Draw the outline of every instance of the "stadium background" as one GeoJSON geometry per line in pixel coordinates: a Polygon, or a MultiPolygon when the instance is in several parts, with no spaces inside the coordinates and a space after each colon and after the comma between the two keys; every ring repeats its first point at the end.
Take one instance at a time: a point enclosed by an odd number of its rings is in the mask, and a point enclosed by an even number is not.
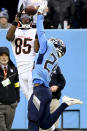
{"type": "MultiPolygon", "coordinates": [[[[59,124],[59,128],[61,127],[64,129],[69,129],[86,130],[87,128],[87,44],[86,40],[87,36],[87,30],[80,30],[82,29],[74,30],[75,29],[65,30],[57,29],[55,30],[46,30],[46,34],[47,38],[52,37],[57,37],[61,39],[65,42],[67,49],[67,51],[64,57],[60,59],[59,60],[59,64],[66,79],[66,85],[62,93],[62,96],[66,95],[69,96],[79,98],[85,103],[82,105],[74,105],[70,107],[69,106],[60,118],[59,124]]],[[[16,113],[12,128],[12,129],[16,131],[15,129],[27,129],[27,102],[21,90],[21,100],[16,111],[16,113]]],[[[16,64],[15,59],[13,55],[10,43],[6,39],[6,34],[7,30],[2,29],[1,31],[0,29],[0,46],[8,46],[8,49],[9,47],[11,53],[11,57],[12,61],[16,64]]]]}
{"type": "Polygon", "coordinates": [[[0,11],[1,9],[2,8],[6,8],[8,10],[9,18],[9,22],[12,23],[14,19],[17,12],[17,8],[19,0],[0,0],[0,11]]]}

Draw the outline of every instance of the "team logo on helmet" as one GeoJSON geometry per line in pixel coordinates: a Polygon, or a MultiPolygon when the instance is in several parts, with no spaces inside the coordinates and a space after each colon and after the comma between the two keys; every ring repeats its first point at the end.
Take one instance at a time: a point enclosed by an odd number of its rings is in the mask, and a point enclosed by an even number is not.
{"type": "Polygon", "coordinates": [[[53,43],[57,51],[58,55],[59,58],[63,56],[64,55],[66,51],[66,47],[63,41],[59,39],[55,38],[52,38],[48,39],[48,40],[53,43]]]}

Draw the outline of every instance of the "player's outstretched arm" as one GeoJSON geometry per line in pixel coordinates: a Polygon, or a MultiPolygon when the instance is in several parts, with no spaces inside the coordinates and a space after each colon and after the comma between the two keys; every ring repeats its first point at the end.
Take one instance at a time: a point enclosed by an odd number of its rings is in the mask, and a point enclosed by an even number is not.
{"type": "Polygon", "coordinates": [[[12,25],[9,29],[7,33],[6,37],[8,41],[13,41],[14,39],[15,34],[14,36],[16,28],[18,25],[19,19],[21,15],[23,10],[25,10],[23,8],[23,4],[21,4],[20,10],[15,17],[15,19],[13,23],[12,24],[12,25]]]}
{"type": "Polygon", "coordinates": [[[14,39],[15,30],[16,30],[19,20],[19,17],[16,16],[14,21],[8,31],[6,37],[8,41],[13,41],[14,39]]]}
{"type": "Polygon", "coordinates": [[[37,33],[40,47],[39,51],[42,55],[43,52],[44,54],[47,49],[47,41],[44,29],[43,20],[44,22],[44,15],[43,15],[46,8],[47,8],[47,4],[45,3],[44,2],[42,7],[42,4],[38,9],[37,22],[37,33]]]}

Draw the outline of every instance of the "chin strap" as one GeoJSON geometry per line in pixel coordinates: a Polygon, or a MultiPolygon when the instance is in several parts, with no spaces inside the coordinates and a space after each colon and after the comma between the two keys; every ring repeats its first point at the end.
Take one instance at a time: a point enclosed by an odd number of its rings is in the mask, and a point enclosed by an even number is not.
{"type": "Polygon", "coordinates": [[[32,23],[28,24],[22,24],[20,21],[18,28],[19,29],[31,29],[32,27],[32,23]]]}

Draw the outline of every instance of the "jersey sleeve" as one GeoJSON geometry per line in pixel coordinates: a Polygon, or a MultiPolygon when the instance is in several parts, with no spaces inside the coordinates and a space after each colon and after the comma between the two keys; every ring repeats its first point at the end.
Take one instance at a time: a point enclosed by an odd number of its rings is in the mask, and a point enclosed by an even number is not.
{"type": "Polygon", "coordinates": [[[55,73],[52,74],[50,83],[49,84],[50,86],[57,85],[60,89],[61,91],[63,89],[66,83],[66,81],[63,74],[62,74],[61,70],[59,66],[57,66],[57,68],[55,72],[55,73]]]}
{"type": "Polygon", "coordinates": [[[39,51],[40,54],[44,54],[46,52],[47,48],[47,41],[45,33],[43,24],[44,16],[42,15],[38,15],[37,18],[37,32],[39,43],[40,46],[39,51]]]}

